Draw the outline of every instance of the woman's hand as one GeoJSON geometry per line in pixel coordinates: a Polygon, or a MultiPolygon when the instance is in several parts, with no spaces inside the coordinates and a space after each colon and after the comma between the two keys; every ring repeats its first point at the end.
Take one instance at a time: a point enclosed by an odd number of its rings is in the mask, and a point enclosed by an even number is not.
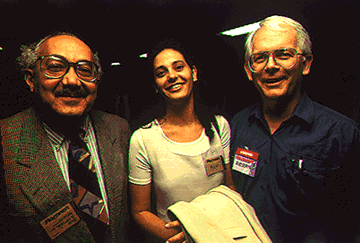
{"type": "Polygon", "coordinates": [[[235,191],[236,191],[236,188],[234,184],[231,172],[231,168],[230,163],[226,165],[225,176],[225,185],[229,187],[231,189],[235,191]]]}
{"type": "MultiPolygon", "coordinates": [[[[181,231],[180,233],[176,234],[168,239],[166,242],[167,243],[186,243],[185,238],[185,236],[183,232],[181,231]]],[[[165,226],[166,229],[170,229],[177,228],[181,230],[181,226],[179,221],[174,221],[167,223],[165,226]]]]}
{"type": "Polygon", "coordinates": [[[228,187],[233,190],[236,191],[236,188],[234,184],[230,185],[228,187]]]}
{"type": "Polygon", "coordinates": [[[183,242],[176,239],[181,239],[185,236],[180,236],[181,230],[180,224],[178,221],[177,223],[171,222],[168,224],[168,228],[164,226],[167,224],[167,223],[151,212],[151,201],[150,197],[151,193],[151,184],[145,185],[144,186],[136,185],[130,183],[130,191],[132,211],[133,216],[135,221],[144,229],[156,237],[164,241],[168,239],[172,241],[168,242],[174,243],[183,242]]]}

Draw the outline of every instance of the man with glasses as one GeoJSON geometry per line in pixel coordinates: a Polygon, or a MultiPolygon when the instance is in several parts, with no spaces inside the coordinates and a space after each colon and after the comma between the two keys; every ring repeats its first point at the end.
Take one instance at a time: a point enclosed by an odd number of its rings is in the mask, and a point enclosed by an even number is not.
{"type": "Polygon", "coordinates": [[[1,204],[2,214],[1,223],[5,222],[6,232],[1,232],[6,242],[125,242],[128,215],[127,210],[127,152],[130,133],[127,121],[114,115],[91,109],[96,99],[102,71],[98,56],[80,38],[68,33],[58,33],[46,37],[37,43],[22,47],[22,53],[18,60],[21,67],[25,74],[25,80],[35,98],[31,108],[0,121],[2,145],[2,157],[6,190],[2,190],[3,198],[5,202],[1,204]]]}
{"type": "Polygon", "coordinates": [[[358,217],[358,202],[356,192],[359,184],[358,175],[360,152],[359,127],[354,121],[326,107],[314,102],[301,89],[302,76],[309,74],[313,58],[309,35],[299,23],[287,17],[273,16],[261,21],[260,28],[249,34],[246,43],[246,63],[244,67],[248,77],[255,85],[261,96],[262,102],[251,106],[238,113],[231,122],[231,148],[232,172],[235,185],[246,201],[253,206],[262,224],[274,242],[353,242],[353,237],[359,225],[357,222],[349,224],[349,216],[358,217]]]}

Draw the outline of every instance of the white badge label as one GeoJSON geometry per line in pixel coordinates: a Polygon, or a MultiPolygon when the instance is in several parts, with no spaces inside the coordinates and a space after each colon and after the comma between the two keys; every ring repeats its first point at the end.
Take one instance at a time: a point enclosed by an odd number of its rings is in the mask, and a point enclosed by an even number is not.
{"type": "Polygon", "coordinates": [[[234,170],[250,176],[253,177],[255,176],[256,167],[257,165],[257,161],[259,154],[255,152],[248,150],[240,148],[237,148],[232,169],[234,170]]]}
{"type": "Polygon", "coordinates": [[[50,237],[52,239],[54,239],[66,230],[75,224],[80,220],[80,217],[78,216],[73,208],[70,203],[69,203],[64,206],[48,217],[40,222],[40,223],[43,227],[50,237]]]}

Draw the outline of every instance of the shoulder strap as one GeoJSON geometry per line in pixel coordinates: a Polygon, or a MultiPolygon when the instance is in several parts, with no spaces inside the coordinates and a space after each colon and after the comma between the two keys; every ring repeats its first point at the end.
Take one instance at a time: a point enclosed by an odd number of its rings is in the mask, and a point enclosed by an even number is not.
{"type": "Polygon", "coordinates": [[[215,129],[217,132],[220,137],[220,131],[219,126],[217,120],[215,116],[213,116],[212,119],[212,124],[214,125],[215,129]]]}

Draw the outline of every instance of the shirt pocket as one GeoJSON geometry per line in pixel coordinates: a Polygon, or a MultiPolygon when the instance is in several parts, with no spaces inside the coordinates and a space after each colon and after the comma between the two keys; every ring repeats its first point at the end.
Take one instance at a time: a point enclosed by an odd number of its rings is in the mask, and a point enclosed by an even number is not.
{"type": "Polygon", "coordinates": [[[291,156],[290,154],[291,161],[291,165],[294,175],[297,174],[303,174],[304,176],[308,176],[317,178],[321,178],[330,171],[332,171],[340,167],[330,163],[328,163],[318,159],[307,156],[301,155],[292,154],[291,156]]]}
{"type": "Polygon", "coordinates": [[[332,176],[340,167],[336,165],[314,158],[308,156],[292,154],[290,156],[291,160],[290,167],[290,173],[293,178],[297,184],[298,190],[302,195],[306,197],[308,201],[313,202],[318,201],[318,199],[325,200],[323,198],[330,189],[327,185],[330,180],[331,180],[332,176]]]}

